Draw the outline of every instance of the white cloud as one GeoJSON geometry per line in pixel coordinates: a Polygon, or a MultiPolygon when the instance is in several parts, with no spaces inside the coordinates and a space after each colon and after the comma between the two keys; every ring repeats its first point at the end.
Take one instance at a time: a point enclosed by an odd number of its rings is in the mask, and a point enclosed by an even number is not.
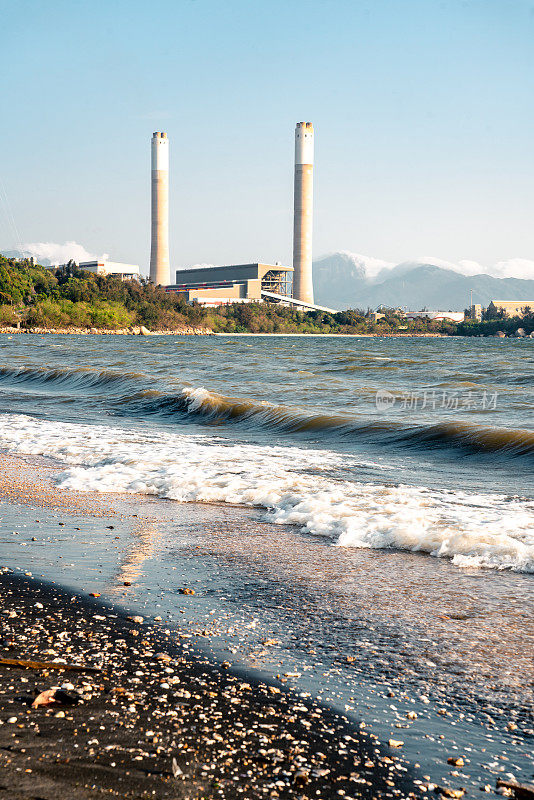
{"type": "Polygon", "coordinates": [[[485,266],[475,261],[467,260],[461,260],[457,262],[450,262],[430,257],[416,259],[416,263],[430,264],[452,270],[464,275],[469,276],[481,274],[486,274],[498,278],[505,278],[534,279],[534,261],[526,259],[514,258],[498,262],[489,266],[485,266]]]}
{"type": "Polygon", "coordinates": [[[354,263],[358,267],[363,268],[367,277],[371,280],[378,276],[382,270],[391,270],[396,264],[384,260],[360,254],[352,253],[350,251],[342,250],[338,253],[346,257],[354,263]]]}
{"type": "Polygon", "coordinates": [[[71,259],[78,263],[81,261],[102,260],[108,260],[109,254],[96,255],[86,250],[84,246],[74,241],[68,241],[63,244],[51,242],[47,242],[27,243],[22,245],[25,255],[33,256],[38,262],[47,265],[62,264],[66,263],[71,259]]]}
{"type": "Polygon", "coordinates": [[[514,258],[509,260],[498,262],[493,268],[495,277],[511,277],[534,280],[534,261],[526,259],[514,258]]]}
{"type": "Polygon", "coordinates": [[[388,278],[391,270],[395,269],[397,274],[406,273],[422,265],[432,265],[443,269],[452,270],[465,276],[472,276],[480,274],[485,274],[498,278],[513,278],[534,280],[534,260],[514,258],[498,262],[489,266],[482,265],[475,261],[464,259],[457,262],[452,262],[431,256],[418,257],[404,262],[394,263],[344,250],[328,254],[328,256],[339,255],[344,259],[352,261],[356,266],[363,268],[367,279],[371,283],[380,283],[388,278]]]}

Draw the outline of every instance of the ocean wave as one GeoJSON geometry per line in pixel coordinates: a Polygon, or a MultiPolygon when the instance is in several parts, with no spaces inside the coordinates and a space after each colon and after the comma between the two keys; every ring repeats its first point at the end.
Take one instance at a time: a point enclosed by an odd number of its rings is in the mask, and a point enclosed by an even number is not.
{"type": "MultiPolygon", "coordinates": [[[[324,536],[339,546],[381,549],[394,548],[449,558],[458,565],[534,573],[534,503],[512,496],[433,490],[418,486],[377,484],[335,479],[336,471],[348,458],[327,450],[231,443],[219,437],[46,421],[23,415],[5,414],[0,429],[0,448],[11,452],[49,456],[61,461],[65,467],[58,479],[59,488],[82,491],[142,493],[183,502],[219,502],[263,508],[266,517],[274,523],[295,525],[314,536],[324,536]]],[[[352,473],[358,475],[358,461],[352,460],[352,473]]]]}
{"type": "Polygon", "coordinates": [[[67,368],[32,367],[22,367],[18,368],[0,367],[0,383],[15,385],[25,384],[37,387],[49,387],[53,385],[63,388],[71,388],[75,390],[84,390],[96,388],[107,389],[111,386],[124,389],[129,383],[143,377],[139,374],[134,372],[121,373],[109,370],[97,370],[89,367],[67,368]]]}
{"type": "Polygon", "coordinates": [[[457,420],[420,425],[389,419],[365,419],[337,413],[318,413],[304,409],[251,399],[227,397],[207,390],[203,387],[177,386],[173,393],[145,387],[146,376],[135,372],[123,373],[111,370],[98,370],[91,368],[2,367],[0,371],[0,381],[12,385],[25,384],[49,389],[52,383],[65,391],[98,391],[103,395],[106,406],[116,415],[154,416],[181,421],[192,419],[214,425],[241,424],[251,428],[257,427],[289,434],[313,434],[314,438],[333,436],[357,440],[376,445],[425,451],[441,449],[461,451],[466,454],[498,454],[502,457],[531,459],[534,454],[534,431],[523,429],[483,426],[457,420]]]}
{"type": "MultiPolygon", "coordinates": [[[[160,414],[178,410],[197,415],[214,422],[247,422],[291,433],[305,432],[326,433],[334,432],[347,437],[351,436],[382,444],[394,444],[408,448],[431,449],[439,448],[460,449],[474,453],[501,453],[513,457],[534,456],[534,432],[523,429],[485,427],[465,422],[454,421],[437,423],[433,425],[407,425],[394,420],[358,421],[352,417],[333,414],[319,414],[264,402],[228,398],[208,391],[203,387],[183,389],[179,397],[160,397],[150,402],[160,414]]],[[[144,410],[150,411],[147,405],[144,410]]]]}

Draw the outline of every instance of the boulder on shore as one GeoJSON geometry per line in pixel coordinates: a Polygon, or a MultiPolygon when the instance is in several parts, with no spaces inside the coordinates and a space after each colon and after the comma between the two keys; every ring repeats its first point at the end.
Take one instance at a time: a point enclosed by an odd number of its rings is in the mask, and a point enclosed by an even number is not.
{"type": "Polygon", "coordinates": [[[151,331],[150,331],[144,326],[140,326],[140,335],[147,336],[153,335],[151,331]]]}

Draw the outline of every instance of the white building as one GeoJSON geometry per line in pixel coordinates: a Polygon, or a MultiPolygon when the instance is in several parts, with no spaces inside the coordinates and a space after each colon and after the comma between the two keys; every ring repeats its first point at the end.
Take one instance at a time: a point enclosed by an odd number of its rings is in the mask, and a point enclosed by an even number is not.
{"type": "Polygon", "coordinates": [[[442,311],[409,311],[404,314],[406,319],[427,318],[431,320],[438,321],[447,320],[456,322],[460,322],[464,320],[464,312],[442,311]]]}
{"type": "Polygon", "coordinates": [[[88,271],[98,275],[109,275],[122,278],[120,280],[139,279],[139,265],[127,264],[109,261],[90,261],[88,262],[80,262],[78,266],[82,270],[88,271]]]}
{"type": "MultiPolygon", "coordinates": [[[[106,275],[120,278],[122,280],[139,279],[140,275],[138,265],[107,261],[108,260],[96,261],[74,263],[76,268],[99,275],[106,275]]],[[[51,264],[44,267],[49,270],[66,269],[69,264],[51,264]]]]}

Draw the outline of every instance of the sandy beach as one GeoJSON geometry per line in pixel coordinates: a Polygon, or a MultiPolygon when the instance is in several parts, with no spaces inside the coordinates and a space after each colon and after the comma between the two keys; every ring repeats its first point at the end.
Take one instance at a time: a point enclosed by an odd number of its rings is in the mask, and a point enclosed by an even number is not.
{"type": "Polygon", "coordinates": [[[0,796],[16,800],[39,796],[44,800],[109,796],[127,798],[341,796],[372,798],[410,796],[416,787],[397,757],[386,754],[366,732],[355,732],[342,718],[312,702],[277,687],[184,656],[172,633],[158,624],[31,579],[4,573],[0,581],[2,608],[2,658],[58,661],[58,669],[0,668],[0,796]],[[30,707],[39,693],[53,686],[62,686],[74,703],[36,708],[30,707]],[[80,670],[63,672],[59,667],[61,662],[82,666],[80,670]],[[98,673],[84,673],[83,666],[102,667],[98,673]]]}
{"type": "MultiPolygon", "coordinates": [[[[183,649],[181,629],[160,617],[144,618],[129,610],[126,597],[112,604],[90,596],[100,592],[72,592],[29,573],[4,569],[0,579],[2,631],[0,658],[58,663],[58,668],[25,668],[0,666],[0,796],[11,800],[114,797],[131,798],[262,797],[414,797],[421,784],[393,749],[381,746],[375,737],[304,693],[293,692],[280,681],[265,682],[249,672],[183,649]],[[36,696],[53,687],[61,687],[73,703],[31,708],[36,696]],[[63,671],[62,663],[81,668],[63,671]]],[[[86,496],[55,491],[50,479],[54,469],[32,461],[2,456],[1,496],[4,526],[7,500],[27,508],[32,514],[55,513],[110,530],[127,515],[123,498],[86,496]]],[[[132,576],[127,567],[116,579],[126,592],[132,576]]],[[[39,537],[38,517],[33,532],[39,537]]]]}

